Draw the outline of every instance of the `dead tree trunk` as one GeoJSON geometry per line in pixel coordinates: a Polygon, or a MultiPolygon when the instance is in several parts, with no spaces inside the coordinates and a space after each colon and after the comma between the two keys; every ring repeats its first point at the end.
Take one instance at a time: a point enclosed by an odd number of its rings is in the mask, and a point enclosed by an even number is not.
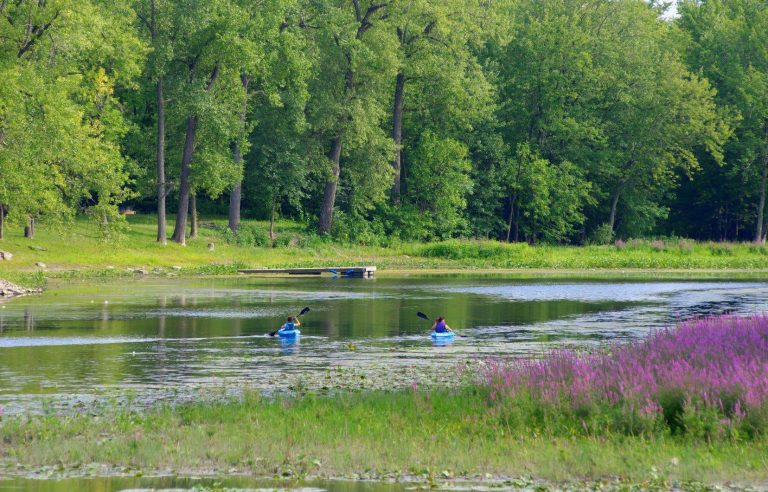
{"type": "Polygon", "coordinates": [[[1,204],[0,205],[0,240],[4,240],[5,215],[5,206],[1,204]]]}

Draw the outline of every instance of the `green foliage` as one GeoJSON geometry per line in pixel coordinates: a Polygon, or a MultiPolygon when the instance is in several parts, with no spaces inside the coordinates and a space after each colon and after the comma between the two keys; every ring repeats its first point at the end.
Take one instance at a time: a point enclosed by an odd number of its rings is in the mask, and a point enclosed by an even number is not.
{"type": "Polygon", "coordinates": [[[661,19],[659,2],[578,0],[405,0],[266,0],[256,8],[245,0],[46,0],[0,1],[0,185],[0,202],[14,227],[36,218],[47,224],[60,223],[85,209],[105,239],[126,234],[116,208],[126,202],[145,212],[155,205],[159,81],[164,86],[166,188],[171,204],[187,180],[202,209],[222,211],[228,193],[242,183],[244,216],[261,219],[288,217],[309,224],[322,217],[343,220],[330,232],[341,241],[373,245],[390,241],[478,237],[537,243],[583,243],[666,233],[718,239],[763,239],[768,228],[760,226],[768,180],[768,60],[768,15],[761,0],[680,1],[678,20],[661,19]],[[189,179],[182,180],[180,161],[188,142],[189,179]],[[399,192],[395,192],[393,162],[399,166],[399,192]],[[333,141],[341,151],[338,161],[330,153],[333,141]]]}
{"type": "Polygon", "coordinates": [[[234,232],[227,227],[222,227],[221,232],[223,238],[227,243],[239,246],[254,247],[263,247],[272,246],[272,242],[266,229],[257,225],[243,224],[234,232]]]}
{"type": "Polygon", "coordinates": [[[410,192],[409,197],[422,214],[422,220],[426,221],[426,227],[432,236],[443,239],[461,232],[466,228],[466,221],[462,214],[466,204],[467,197],[473,188],[469,175],[471,167],[466,146],[454,139],[442,139],[429,130],[422,135],[419,145],[414,151],[413,162],[407,182],[410,192]]]}
{"type": "Polygon", "coordinates": [[[132,196],[127,188],[129,163],[122,153],[121,140],[129,129],[114,92],[117,86],[130,85],[138,74],[145,48],[131,30],[132,13],[119,5],[109,5],[96,1],[74,2],[59,0],[50,2],[21,1],[1,4],[0,38],[4,39],[0,53],[0,152],[0,203],[8,209],[8,220],[16,224],[24,223],[30,218],[44,217],[51,222],[57,222],[73,216],[82,206],[89,209],[104,233],[111,233],[117,205],[132,196]]]}
{"type": "Polygon", "coordinates": [[[605,223],[596,227],[593,232],[590,238],[590,242],[597,245],[606,245],[612,243],[615,237],[615,233],[611,224],[605,223]]]}

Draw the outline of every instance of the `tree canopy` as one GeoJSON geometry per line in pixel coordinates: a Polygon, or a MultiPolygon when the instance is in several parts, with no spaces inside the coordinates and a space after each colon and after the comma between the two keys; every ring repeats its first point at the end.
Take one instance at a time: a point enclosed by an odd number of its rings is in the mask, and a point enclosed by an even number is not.
{"type": "Polygon", "coordinates": [[[172,239],[182,244],[196,233],[198,212],[229,215],[229,226],[236,235],[241,215],[260,219],[293,218],[320,234],[363,243],[472,237],[531,242],[582,243],[651,235],[683,235],[697,238],[764,241],[768,162],[768,10],[763,0],[682,0],[676,17],[667,16],[661,3],[638,0],[272,0],[256,3],[246,0],[0,0],[0,236],[9,223],[34,233],[35,223],[59,223],[78,213],[89,213],[108,238],[121,224],[119,206],[158,212],[158,241],[166,242],[166,204],[175,215],[172,239]]]}

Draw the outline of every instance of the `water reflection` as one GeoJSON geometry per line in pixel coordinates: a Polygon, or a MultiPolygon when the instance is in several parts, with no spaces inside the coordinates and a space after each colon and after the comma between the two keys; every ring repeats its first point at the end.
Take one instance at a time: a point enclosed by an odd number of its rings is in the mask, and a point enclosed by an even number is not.
{"type": "MultiPolygon", "coordinates": [[[[245,387],[274,392],[291,384],[289,376],[321,374],[338,367],[367,371],[374,366],[382,378],[390,378],[386,371],[411,367],[417,375],[430,368],[446,374],[461,361],[499,355],[510,356],[534,354],[556,345],[585,346],[640,337],[652,329],[695,315],[762,311],[768,307],[768,284],[760,282],[531,282],[504,279],[422,278],[361,280],[299,279],[261,279],[242,277],[204,280],[141,280],[126,284],[66,285],[52,289],[41,296],[16,299],[0,311],[0,404],[7,413],[41,409],[44,401],[67,408],[100,400],[138,401],[142,405],[158,401],[186,401],[205,391],[238,391],[245,387]],[[449,344],[434,345],[416,311],[445,316],[462,335],[449,344]],[[306,305],[313,309],[302,320],[302,339],[295,344],[265,335],[306,305]]],[[[384,382],[391,386],[411,383],[393,378],[384,382]]]]}

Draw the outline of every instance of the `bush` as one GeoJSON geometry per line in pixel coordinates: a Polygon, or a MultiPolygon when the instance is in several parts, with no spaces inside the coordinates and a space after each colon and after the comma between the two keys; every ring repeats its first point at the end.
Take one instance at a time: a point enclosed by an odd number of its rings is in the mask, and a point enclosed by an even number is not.
{"type": "Polygon", "coordinates": [[[270,240],[268,232],[264,229],[255,225],[247,224],[241,224],[236,233],[232,232],[227,226],[222,229],[223,239],[229,244],[235,244],[239,246],[262,247],[272,246],[272,241],[270,240]]]}
{"type": "Polygon", "coordinates": [[[606,223],[597,227],[593,233],[590,239],[590,243],[597,245],[607,245],[612,243],[614,239],[615,234],[611,225],[606,223]]]}
{"type": "Polygon", "coordinates": [[[452,240],[426,245],[418,249],[416,254],[420,256],[450,259],[480,259],[503,258],[518,256],[529,250],[530,246],[526,243],[517,243],[511,244],[492,241],[471,241],[452,240]]]}

